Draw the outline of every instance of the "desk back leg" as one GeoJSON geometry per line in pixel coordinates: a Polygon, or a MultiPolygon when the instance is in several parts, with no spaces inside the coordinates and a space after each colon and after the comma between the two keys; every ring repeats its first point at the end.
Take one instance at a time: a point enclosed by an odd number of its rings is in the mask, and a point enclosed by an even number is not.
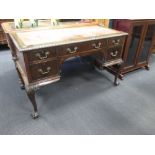
{"type": "Polygon", "coordinates": [[[123,62],[119,64],[118,65],[118,69],[116,73],[115,74],[114,85],[117,86],[119,85],[118,79],[120,74],[121,68],[122,70],[123,62]]]}
{"type": "Polygon", "coordinates": [[[20,72],[19,71],[17,66],[15,65],[17,73],[18,73],[19,81],[20,87],[21,89],[25,89],[25,85],[20,72]]]}

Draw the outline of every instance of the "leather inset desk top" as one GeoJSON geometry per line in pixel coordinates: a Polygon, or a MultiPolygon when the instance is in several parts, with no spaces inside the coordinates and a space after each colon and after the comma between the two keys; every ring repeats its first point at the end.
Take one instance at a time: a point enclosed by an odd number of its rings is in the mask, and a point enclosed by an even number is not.
{"type": "Polygon", "coordinates": [[[23,51],[28,50],[42,48],[46,47],[55,46],[73,43],[77,42],[81,42],[85,41],[94,40],[107,37],[112,37],[125,35],[125,33],[111,29],[102,27],[97,25],[93,25],[91,26],[63,28],[54,29],[50,28],[42,30],[34,31],[29,31],[25,32],[19,31],[21,32],[15,32],[11,34],[11,36],[16,45],[19,50],[19,51],[23,51]]]}

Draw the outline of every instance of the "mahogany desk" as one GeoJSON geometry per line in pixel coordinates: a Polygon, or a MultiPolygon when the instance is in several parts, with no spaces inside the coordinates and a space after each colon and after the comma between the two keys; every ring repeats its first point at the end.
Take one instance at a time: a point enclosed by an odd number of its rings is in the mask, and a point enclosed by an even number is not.
{"type": "MultiPolygon", "coordinates": [[[[15,31],[6,31],[5,24],[3,27],[7,35],[7,40],[10,48],[17,72],[19,76],[21,87],[25,89],[30,100],[33,106],[34,111],[32,115],[34,119],[39,116],[36,102],[35,97],[35,91],[40,87],[60,80],[60,73],[61,67],[65,60],[72,57],[79,56],[85,56],[92,55],[95,59],[95,64],[99,66],[99,68],[103,68],[108,66],[117,65],[120,67],[122,63],[122,55],[124,44],[127,34],[123,32],[114,30],[91,24],[91,25],[74,26],[70,25],[63,27],[64,26],[59,26],[55,28],[49,27],[42,29],[19,30],[15,31]]],[[[115,76],[114,84],[117,85],[118,83],[117,79],[119,74],[119,69],[115,76]]]]}

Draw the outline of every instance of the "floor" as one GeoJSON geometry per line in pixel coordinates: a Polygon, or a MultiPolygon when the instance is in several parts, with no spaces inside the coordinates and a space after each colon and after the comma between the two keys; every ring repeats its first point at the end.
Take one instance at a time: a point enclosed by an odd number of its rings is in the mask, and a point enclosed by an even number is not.
{"type": "Polygon", "coordinates": [[[106,71],[98,72],[100,71],[95,70],[88,64],[79,63],[79,60],[68,62],[63,66],[63,71],[61,80],[58,82],[44,87],[39,90],[36,95],[37,99],[40,118],[36,120],[31,119],[30,114],[32,110],[32,107],[26,95],[25,91],[21,90],[19,86],[17,74],[11,57],[10,52],[7,48],[0,49],[0,135],[23,135],[36,134],[43,135],[50,134],[54,135],[58,134],[73,135],[71,134],[82,135],[89,135],[94,134],[101,135],[109,135],[151,134],[155,134],[155,56],[152,56],[150,64],[151,66],[150,72],[143,69],[128,74],[118,87],[113,86],[113,76],[106,71]]]}

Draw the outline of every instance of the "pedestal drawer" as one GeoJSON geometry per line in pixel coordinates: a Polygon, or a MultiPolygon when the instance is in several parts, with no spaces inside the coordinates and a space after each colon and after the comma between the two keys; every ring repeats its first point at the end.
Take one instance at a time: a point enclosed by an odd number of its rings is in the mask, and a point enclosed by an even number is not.
{"type": "Polygon", "coordinates": [[[122,46],[118,47],[110,48],[106,51],[105,55],[106,57],[106,61],[110,61],[121,58],[122,56],[122,46]]]}
{"type": "Polygon", "coordinates": [[[30,70],[31,80],[33,81],[38,80],[43,78],[47,78],[51,76],[55,76],[58,75],[59,71],[58,70],[58,64],[56,60],[52,60],[54,61],[51,61],[43,63],[32,65],[30,66],[30,70]]]}
{"type": "Polygon", "coordinates": [[[107,40],[108,42],[108,46],[118,46],[123,44],[124,43],[124,39],[126,38],[122,37],[113,37],[115,38],[111,38],[107,40]]]}
{"type": "Polygon", "coordinates": [[[51,58],[53,58],[57,56],[56,51],[56,49],[54,48],[45,48],[47,49],[42,49],[35,51],[35,50],[28,53],[28,57],[29,61],[33,62],[36,61],[40,61],[45,60],[51,58]]]}
{"type": "Polygon", "coordinates": [[[6,39],[5,35],[2,30],[1,32],[0,30],[0,42],[2,43],[6,43],[7,42],[6,39]]]}

